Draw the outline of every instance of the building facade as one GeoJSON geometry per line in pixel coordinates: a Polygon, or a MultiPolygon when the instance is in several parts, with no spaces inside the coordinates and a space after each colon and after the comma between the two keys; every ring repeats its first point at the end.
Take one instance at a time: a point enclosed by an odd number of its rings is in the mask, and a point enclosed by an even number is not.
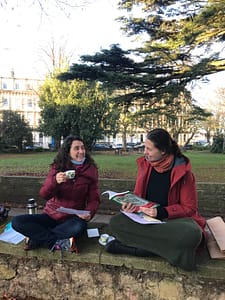
{"type": "MultiPolygon", "coordinates": [[[[190,108],[188,102],[181,98],[179,100],[182,108],[176,112],[176,110],[165,105],[165,111],[163,108],[163,103],[150,104],[136,101],[136,103],[126,113],[122,113],[119,121],[120,125],[119,132],[116,136],[105,136],[102,142],[105,142],[116,145],[123,145],[125,139],[127,143],[141,143],[145,140],[147,131],[157,127],[162,127],[167,129],[174,136],[176,136],[173,128],[178,128],[177,140],[179,145],[184,145],[191,135],[190,126],[188,122],[189,112],[190,108]],[[132,119],[131,115],[138,111],[146,111],[155,107],[160,104],[160,113],[151,114],[143,123],[144,127],[140,127],[140,122],[138,122],[137,117],[132,119]],[[172,111],[168,114],[169,108],[172,111]]],[[[22,78],[15,78],[13,70],[10,77],[0,77],[0,113],[4,110],[11,110],[16,112],[22,116],[32,129],[33,139],[34,145],[48,149],[50,145],[55,144],[51,137],[44,136],[38,129],[40,121],[40,117],[41,110],[39,106],[39,96],[38,92],[40,87],[43,83],[43,80],[22,78]]],[[[199,139],[205,139],[204,134],[199,132],[193,136],[193,141],[196,139],[195,136],[199,139]]]]}
{"type": "Polygon", "coordinates": [[[39,88],[43,82],[42,80],[35,79],[19,78],[15,78],[13,70],[10,77],[0,77],[0,112],[6,110],[11,110],[20,114],[29,125],[32,129],[33,139],[33,143],[37,146],[48,148],[52,141],[50,137],[45,137],[42,133],[38,131],[38,128],[40,120],[40,114],[41,110],[39,106],[39,97],[38,92],[39,88]]]}

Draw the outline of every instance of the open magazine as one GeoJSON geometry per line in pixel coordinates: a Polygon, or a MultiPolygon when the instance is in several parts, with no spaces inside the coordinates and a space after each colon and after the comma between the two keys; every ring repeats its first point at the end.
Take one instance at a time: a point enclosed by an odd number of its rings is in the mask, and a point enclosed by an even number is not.
{"type": "Polygon", "coordinates": [[[140,197],[129,191],[121,192],[120,193],[109,190],[103,192],[102,195],[107,194],[109,195],[109,200],[112,200],[119,204],[127,203],[131,203],[136,206],[156,207],[159,205],[154,202],[152,202],[140,197]]]}
{"type": "Polygon", "coordinates": [[[140,197],[129,191],[121,192],[120,193],[109,190],[103,192],[102,195],[107,194],[109,195],[109,200],[112,200],[121,205],[124,203],[131,203],[136,206],[135,211],[136,212],[130,213],[122,211],[121,212],[134,221],[139,223],[142,224],[156,224],[165,223],[160,220],[153,218],[150,217],[143,213],[139,213],[139,207],[143,206],[148,207],[158,207],[159,205],[158,203],[152,202],[140,197]]]}

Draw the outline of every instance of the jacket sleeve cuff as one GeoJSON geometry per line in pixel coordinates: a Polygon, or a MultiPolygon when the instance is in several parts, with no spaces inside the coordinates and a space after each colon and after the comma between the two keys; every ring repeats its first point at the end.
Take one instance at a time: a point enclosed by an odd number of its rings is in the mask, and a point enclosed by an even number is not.
{"type": "Polygon", "coordinates": [[[166,219],[168,218],[168,214],[167,210],[163,207],[157,207],[157,218],[161,220],[166,219]]]}

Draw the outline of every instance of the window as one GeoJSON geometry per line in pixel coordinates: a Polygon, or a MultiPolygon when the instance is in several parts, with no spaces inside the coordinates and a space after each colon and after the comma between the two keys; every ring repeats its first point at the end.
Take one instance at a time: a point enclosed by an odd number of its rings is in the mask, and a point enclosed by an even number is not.
{"type": "Polygon", "coordinates": [[[15,106],[17,109],[21,108],[21,101],[20,97],[16,97],[18,98],[15,98],[15,106]]]}
{"type": "Polygon", "coordinates": [[[28,99],[27,102],[27,107],[30,107],[30,109],[33,105],[32,104],[32,99],[28,99]]]}
{"type": "Polygon", "coordinates": [[[9,105],[8,100],[7,98],[3,98],[2,105],[3,103],[3,107],[8,107],[8,103],[9,105]]]}
{"type": "Polygon", "coordinates": [[[28,113],[27,116],[27,120],[30,126],[34,126],[34,122],[33,115],[32,113],[28,113]]]}
{"type": "Polygon", "coordinates": [[[5,82],[3,82],[2,87],[3,89],[7,89],[7,83],[5,82]]]}
{"type": "Polygon", "coordinates": [[[31,84],[27,83],[25,87],[27,91],[28,90],[31,90],[32,89],[31,84]]]}

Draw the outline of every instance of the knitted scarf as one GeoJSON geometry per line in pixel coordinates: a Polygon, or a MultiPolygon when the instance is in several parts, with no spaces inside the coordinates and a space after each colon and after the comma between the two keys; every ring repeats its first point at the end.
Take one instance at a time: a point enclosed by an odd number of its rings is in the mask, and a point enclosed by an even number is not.
{"type": "Polygon", "coordinates": [[[150,162],[152,166],[152,168],[153,166],[158,173],[163,173],[171,169],[173,164],[174,159],[174,155],[170,154],[168,154],[164,156],[161,160],[150,162]]]}

